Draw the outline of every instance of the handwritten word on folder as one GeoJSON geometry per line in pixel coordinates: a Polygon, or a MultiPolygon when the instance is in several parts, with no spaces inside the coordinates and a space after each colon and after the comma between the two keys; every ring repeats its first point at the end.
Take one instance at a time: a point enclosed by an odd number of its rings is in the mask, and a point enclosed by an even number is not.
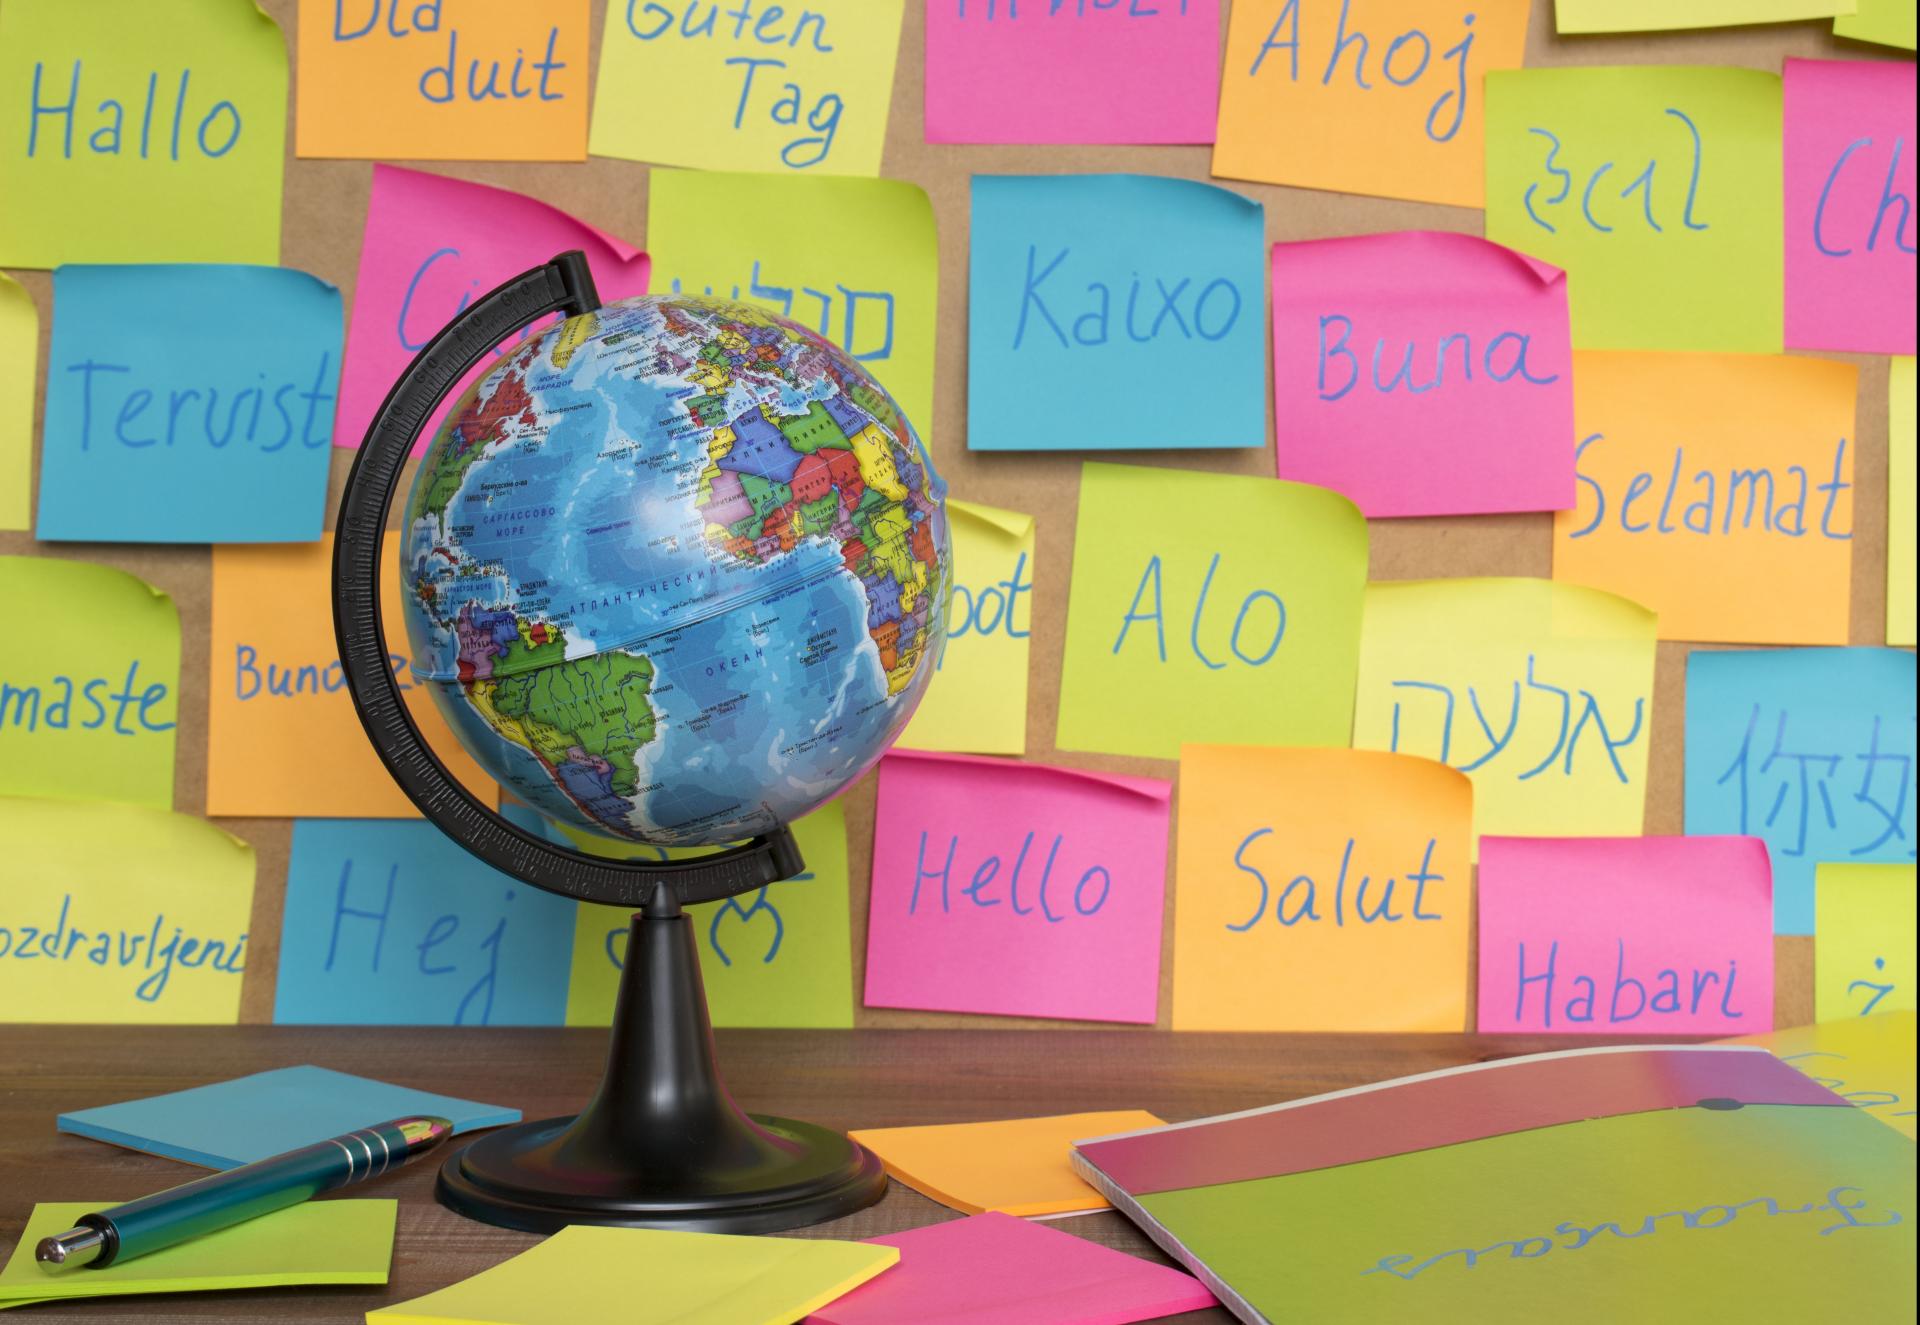
{"type": "Polygon", "coordinates": [[[79,6],[68,0],[10,0],[0,11],[0,104],[6,127],[0,143],[0,266],[51,268],[68,262],[278,262],[287,91],[286,45],[278,25],[249,0],[121,0],[79,6]]]}
{"type": "Polygon", "coordinates": [[[37,535],[42,540],[263,543],[314,540],[323,525],[342,344],[340,291],[305,272],[276,267],[170,264],[63,267],[56,271],[37,535]]]}
{"type": "Polygon", "coordinates": [[[1740,1037],[1735,1042],[1761,1045],[1817,1083],[1913,1140],[1916,1132],[1915,1087],[1916,1015],[1912,1011],[1842,1017],[1808,1025],[1740,1037]]]}
{"type": "Polygon", "coordinates": [[[33,405],[38,362],[38,313],[32,297],[17,282],[0,272],[0,531],[28,529],[30,522],[33,405]]]}
{"type": "Polygon", "coordinates": [[[1458,1031],[1466,1028],[1466,979],[1471,913],[1472,787],[1465,775],[1427,759],[1370,751],[1187,745],[1181,754],[1172,1026],[1177,1030],[1458,1031]]]}
{"type": "Polygon", "coordinates": [[[1887,485],[1888,496],[1886,644],[1912,646],[1916,638],[1916,359],[1911,356],[1895,356],[1889,364],[1887,485]]]}
{"type": "Polygon", "coordinates": [[[1156,1018],[1171,785],[1162,781],[991,759],[895,751],[881,762],[875,826],[865,992],[867,1006],[1146,1023],[1156,1018]]]}
{"type": "Polygon", "coordinates": [[[1555,0],[1556,31],[1561,34],[1652,31],[1785,22],[1850,13],[1857,0],[1555,0]]]}
{"type": "Polygon", "coordinates": [[[1744,837],[1549,838],[1483,838],[1478,872],[1478,1029],[1484,1033],[1702,1034],[1764,1030],[1772,1026],[1774,981],[1769,867],[1763,843],[1744,837]]]}
{"type": "Polygon", "coordinates": [[[1573,503],[1573,396],[1566,280],[1559,269],[1472,236],[1412,231],[1274,245],[1272,252],[1274,407],[1279,477],[1326,486],[1349,496],[1369,518],[1564,509],[1573,503]]]}
{"type": "Polygon", "coordinates": [[[1662,639],[1757,643],[1845,643],[1849,625],[1857,368],[1829,360],[1780,356],[1582,352],[1574,356],[1579,504],[1554,518],[1554,578],[1617,592],[1656,611],[1662,639]]]}
{"type": "Polygon", "coordinates": [[[1175,759],[1182,743],[1245,742],[1278,745],[1343,746],[1349,743],[1367,561],[1366,522],[1349,500],[1324,489],[1283,481],[1090,462],[1083,465],[1056,741],[1061,748],[1175,759]]]}
{"type": "Polygon", "coordinates": [[[1132,175],[980,176],[972,178],[968,326],[968,447],[972,450],[1138,449],[1252,447],[1264,444],[1262,272],[1264,213],[1260,204],[1230,190],[1192,181],[1132,175]]]}
{"type": "Polygon", "coordinates": [[[1658,66],[1527,69],[1488,74],[1486,237],[1553,263],[1569,272],[1573,339],[1578,348],[1778,351],[1782,345],[1781,88],[1776,74],[1721,67],[1658,66]]]}
{"type": "Polygon", "coordinates": [[[1901,1011],[1912,1012],[1920,1001],[1916,996],[1916,870],[1914,864],[1821,863],[1816,870],[1816,922],[1814,944],[1814,995],[1816,1019],[1826,1020],[1901,1011]]]}
{"type": "Polygon", "coordinates": [[[1090,3],[1086,0],[1019,4],[1017,0],[926,0],[925,83],[925,137],[929,143],[1084,144],[1208,144],[1214,139],[1220,42],[1220,0],[1155,0],[1151,3],[1090,3]]]}

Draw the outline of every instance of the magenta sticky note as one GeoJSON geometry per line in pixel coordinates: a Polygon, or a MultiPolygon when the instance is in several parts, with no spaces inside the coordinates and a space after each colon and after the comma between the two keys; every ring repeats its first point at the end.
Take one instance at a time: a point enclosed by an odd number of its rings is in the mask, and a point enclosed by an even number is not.
{"type": "Polygon", "coordinates": [[[1057,144],[1205,144],[1214,142],[1220,63],[1221,0],[926,0],[925,77],[925,139],[934,143],[1057,144]]]}
{"type": "Polygon", "coordinates": [[[806,1318],[806,1325],[899,1325],[903,1322],[939,1322],[943,1325],[1123,1325],[1216,1306],[1216,1299],[1198,1280],[1179,1270],[1152,1263],[1047,1226],[1001,1213],[987,1213],[865,1240],[898,1248],[901,1258],[894,1267],[806,1318]]]}
{"type": "Polygon", "coordinates": [[[1838,61],[1786,59],[1783,74],[1784,337],[1787,348],[1915,354],[1915,177],[1916,77],[1914,61],[1838,61]]]}
{"type": "Polygon", "coordinates": [[[1771,1030],[1774,982],[1771,869],[1765,841],[1747,836],[1669,836],[1630,838],[1481,838],[1478,872],[1478,1030],[1620,1035],[1723,1034],[1771,1030]]]}
{"type": "MultiPolygon", "coordinates": [[[[650,264],[646,254],[540,201],[514,192],[404,168],[375,164],[353,299],[333,437],[336,445],[357,449],[376,410],[411,359],[459,311],[503,282],[574,248],[586,252],[601,299],[608,301],[646,293],[650,264]]],[[[439,426],[444,409],[432,418],[416,454],[439,426]]],[[[466,381],[493,366],[489,356],[466,381]]]]}
{"type": "Polygon", "coordinates": [[[1352,499],[1368,518],[1566,509],[1575,503],[1575,450],[1569,317],[1565,274],[1558,268],[1476,236],[1408,231],[1274,245],[1271,260],[1275,421],[1278,476],[1334,489],[1352,499]]]}
{"type": "Polygon", "coordinates": [[[1157,1003],[1171,784],[1163,780],[1102,774],[1020,761],[895,750],[880,765],[870,897],[865,999],[869,1006],[1139,1023],[1154,1022],[1157,1003]]]}

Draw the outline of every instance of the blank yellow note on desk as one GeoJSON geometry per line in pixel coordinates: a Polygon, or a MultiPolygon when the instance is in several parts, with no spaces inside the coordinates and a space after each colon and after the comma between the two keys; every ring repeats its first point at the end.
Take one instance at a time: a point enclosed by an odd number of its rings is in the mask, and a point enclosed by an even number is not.
{"type": "Polygon", "coordinates": [[[1108,1209],[1110,1203],[1073,1171],[1069,1153],[1074,1141],[1163,1125],[1163,1120],[1145,1111],[1129,1110],[965,1123],[869,1129],[851,1132],[851,1136],[879,1156],[891,1176],[934,1200],[970,1214],[992,1211],[1027,1217],[1042,1217],[1108,1209]]]}

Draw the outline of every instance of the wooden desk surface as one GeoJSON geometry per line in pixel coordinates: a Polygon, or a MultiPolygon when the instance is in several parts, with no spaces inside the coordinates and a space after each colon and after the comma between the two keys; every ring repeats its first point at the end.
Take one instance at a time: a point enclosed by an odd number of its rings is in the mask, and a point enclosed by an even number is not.
{"type": "MultiPolygon", "coordinates": [[[[743,1106],[843,1128],[945,1122],[1138,1107],[1176,1121],[1509,1054],[1566,1046],[1567,1041],[1459,1036],[1178,1035],[1161,1031],[869,1030],[839,1032],[730,1031],[718,1034],[723,1070],[743,1106]]],[[[530,1119],[577,1110],[597,1078],[607,1043],[605,1030],[449,1030],[254,1026],[178,1028],[0,1026],[0,1245],[13,1246],[35,1201],[125,1200],[186,1180],[199,1170],[54,1131],[56,1114],[295,1064],[311,1063],[454,1095],[519,1106],[530,1119]]],[[[378,1182],[366,1192],[401,1201],[391,1281],[384,1287],[309,1288],[104,1299],[23,1310],[67,1321],[359,1321],[366,1310],[414,1297],[473,1275],[532,1245],[534,1237],[467,1221],[434,1203],[431,1161],[378,1182]]],[[[950,1219],[953,1212],[896,1183],[881,1203],[844,1220],[802,1231],[802,1235],[860,1238],[950,1219]]],[[[1160,1260],[1159,1253],[1122,1217],[1111,1212],[1060,1221],[1060,1228],[1134,1254],[1160,1260]]],[[[1231,1321],[1224,1310],[1167,1318],[1185,1325],[1231,1321]]]]}

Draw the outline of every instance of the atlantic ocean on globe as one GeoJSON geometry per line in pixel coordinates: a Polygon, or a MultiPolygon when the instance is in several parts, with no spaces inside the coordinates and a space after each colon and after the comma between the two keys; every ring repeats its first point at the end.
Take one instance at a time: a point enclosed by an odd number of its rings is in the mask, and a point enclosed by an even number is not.
{"type": "Polygon", "coordinates": [[[864,367],[815,332],[753,306],[696,296],[654,295],[614,303],[522,342],[458,399],[423,457],[408,501],[400,571],[414,677],[430,690],[464,747],[509,791],[554,821],[628,840],[680,846],[720,845],[786,825],[836,794],[874,762],[907,721],[938,664],[950,578],[944,487],[912,427],[864,367]]]}

